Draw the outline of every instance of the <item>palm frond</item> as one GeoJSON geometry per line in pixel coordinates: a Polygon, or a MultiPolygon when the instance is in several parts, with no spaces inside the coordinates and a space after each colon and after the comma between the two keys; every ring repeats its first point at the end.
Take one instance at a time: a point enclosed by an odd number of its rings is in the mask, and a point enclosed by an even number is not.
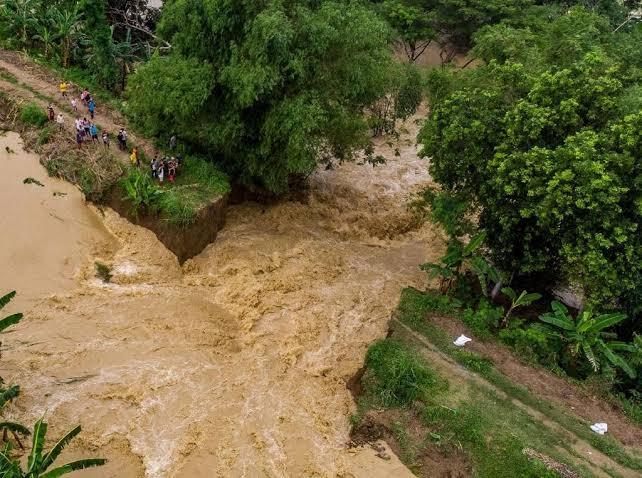
{"type": "Polygon", "coordinates": [[[17,291],[13,291],[1,297],[0,298],[0,310],[4,308],[15,296],[17,291]]]}
{"type": "Polygon", "coordinates": [[[13,325],[15,325],[21,321],[23,317],[23,313],[17,313],[6,317],[0,320],[0,332],[4,331],[4,330],[13,325]]]}
{"type": "Polygon", "coordinates": [[[480,247],[486,238],[486,234],[483,230],[482,232],[473,237],[468,244],[464,247],[462,255],[467,256],[471,254],[480,247]]]}
{"type": "Polygon", "coordinates": [[[626,314],[620,313],[612,313],[608,314],[603,314],[597,317],[591,322],[590,327],[586,330],[595,331],[600,331],[604,329],[612,326],[626,319],[627,318],[626,314]]]}
{"type": "Polygon", "coordinates": [[[544,322],[555,326],[567,331],[571,331],[575,329],[575,324],[568,318],[563,316],[547,313],[539,316],[539,319],[544,322]]]}
{"type": "Polygon", "coordinates": [[[0,422],[0,430],[6,430],[14,433],[19,434],[26,436],[30,435],[31,431],[26,427],[20,424],[13,422],[0,422]]]}
{"type": "Polygon", "coordinates": [[[20,392],[20,387],[17,385],[13,385],[5,389],[0,387],[0,410],[8,402],[12,400],[18,396],[20,392]]]}
{"type": "Polygon", "coordinates": [[[40,478],[57,478],[68,473],[75,471],[93,467],[101,466],[106,463],[106,459],[86,459],[82,460],[71,462],[41,475],[40,474],[40,478]]]}
{"type": "Polygon", "coordinates": [[[42,469],[45,470],[50,466],[51,466],[68,443],[81,432],[81,427],[82,426],[78,425],[59,440],[56,444],[45,456],[42,462],[42,469]]]}
{"type": "Polygon", "coordinates": [[[595,372],[599,371],[600,364],[593,351],[589,344],[583,343],[582,345],[582,349],[584,353],[584,354],[595,372]]]}
{"type": "Polygon", "coordinates": [[[44,447],[47,428],[47,423],[44,422],[44,417],[38,420],[34,426],[32,446],[31,452],[28,458],[28,472],[31,473],[37,471],[42,460],[42,452],[44,447]]]}

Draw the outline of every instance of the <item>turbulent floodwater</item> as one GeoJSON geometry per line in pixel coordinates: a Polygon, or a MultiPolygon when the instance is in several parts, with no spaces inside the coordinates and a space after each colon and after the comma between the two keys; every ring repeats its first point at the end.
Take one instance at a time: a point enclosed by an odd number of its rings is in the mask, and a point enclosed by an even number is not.
{"type": "MultiPolygon", "coordinates": [[[[188,477],[411,476],[396,459],[382,460],[371,449],[349,450],[349,417],[355,407],[345,382],[361,367],[367,345],[384,334],[403,285],[423,286],[426,276],[418,270],[418,264],[439,254],[443,242],[432,230],[415,222],[405,207],[411,194],[429,182],[425,162],[417,158],[413,140],[404,139],[397,157],[386,143],[379,146],[389,163],[376,168],[349,163],[331,171],[319,172],[312,180],[309,203],[285,203],[267,207],[249,203],[229,209],[227,224],[216,242],[182,268],[151,232],[128,223],[108,209],[101,220],[120,245],[114,249],[98,241],[76,274],[75,289],[40,299],[17,329],[3,340],[13,345],[2,357],[3,376],[21,384],[24,393],[10,413],[28,422],[47,411],[53,436],[80,422],[85,432],[69,456],[100,455],[111,460],[105,468],[83,472],[85,477],[188,477]],[[92,276],[95,256],[114,267],[112,284],[103,284],[92,276]]],[[[407,138],[414,138],[416,127],[411,122],[407,138]]],[[[52,230],[50,240],[59,240],[52,230]]],[[[42,272],[57,275],[56,269],[42,272]]]]}

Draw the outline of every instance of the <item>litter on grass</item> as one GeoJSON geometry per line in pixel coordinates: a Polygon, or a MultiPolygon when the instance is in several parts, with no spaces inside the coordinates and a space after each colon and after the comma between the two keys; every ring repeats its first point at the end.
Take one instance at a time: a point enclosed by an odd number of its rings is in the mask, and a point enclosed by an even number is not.
{"type": "Polygon", "coordinates": [[[459,347],[463,347],[465,344],[473,340],[464,335],[460,335],[453,343],[457,346],[459,347]]]}
{"type": "Polygon", "coordinates": [[[596,423],[590,426],[591,430],[598,434],[603,435],[608,431],[608,427],[606,423],[596,423]]]}

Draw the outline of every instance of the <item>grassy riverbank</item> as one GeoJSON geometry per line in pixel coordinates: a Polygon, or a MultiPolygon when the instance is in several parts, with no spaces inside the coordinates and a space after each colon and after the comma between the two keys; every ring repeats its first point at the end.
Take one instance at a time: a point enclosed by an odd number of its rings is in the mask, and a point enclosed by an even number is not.
{"type": "MultiPolygon", "coordinates": [[[[451,304],[439,295],[406,288],[391,327],[392,337],[373,344],[368,351],[354,423],[353,437],[358,444],[385,438],[404,462],[419,476],[435,476],[437,469],[455,476],[510,477],[636,476],[642,468],[642,456],[624,447],[616,437],[635,433],[635,425],[627,423],[625,419],[611,424],[614,435],[598,436],[589,429],[590,422],[573,412],[580,404],[570,406],[531,388],[535,383],[545,391],[548,385],[560,389],[559,377],[521,364],[521,379],[504,372],[504,358],[496,364],[499,356],[454,347],[450,332],[439,325],[447,319],[461,329],[451,304]]],[[[569,382],[567,386],[583,405],[584,412],[595,415],[596,422],[600,413],[586,394],[569,382]]]]}

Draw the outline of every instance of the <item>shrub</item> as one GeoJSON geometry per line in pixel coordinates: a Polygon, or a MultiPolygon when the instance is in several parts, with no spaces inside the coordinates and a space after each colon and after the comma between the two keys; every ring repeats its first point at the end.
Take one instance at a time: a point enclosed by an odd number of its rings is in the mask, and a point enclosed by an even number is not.
{"type": "Polygon", "coordinates": [[[160,188],[149,175],[142,172],[136,167],[132,167],[120,181],[120,184],[125,194],[125,198],[131,202],[131,213],[137,216],[141,209],[148,211],[156,210],[158,202],[163,194],[163,192],[160,188]]]}
{"type": "Polygon", "coordinates": [[[521,320],[513,323],[510,327],[499,332],[500,339],[506,344],[514,348],[519,356],[528,361],[539,363],[548,367],[556,367],[563,345],[560,340],[552,336],[537,325],[524,326],[521,320]]]}
{"type": "Polygon", "coordinates": [[[428,400],[430,392],[443,387],[443,383],[434,372],[425,366],[415,352],[400,342],[392,339],[385,339],[374,343],[369,349],[366,356],[366,365],[371,373],[372,380],[366,382],[368,391],[377,397],[384,406],[401,406],[406,405],[416,400],[428,400]]]}
{"type": "Polygon", "coordinates": [[[49,142],[55,130],[55,125],[51,124],[42,129],[38,134],[38,136],[36,142],[37,145],[40,146],[49,142]]]}
{"type": "Polygon", "coordinates": [[[23,106],[20,113],[20,119],[23,123],[34,126],[41,127],[47,123],[48,119],[46,112],[34,102],[30,102],[23,106]]]}
{"type": "Polygon", "coordinates": [[[112,276],[110,267],[96,260],[95,264],[96,276],[106,283],[110,282],[112,276]]]}
{"type": "Polygon", "coordinates": [[[471,330],[475,334],[481,338],[489,338],[492,334],[492,330],[497,328],[501,319],[504,314],[503,308],[494,306],[485,300],[481,300],[476,311],[470,308],[465,310],[462,316],[462,320],[471,330]]]}

